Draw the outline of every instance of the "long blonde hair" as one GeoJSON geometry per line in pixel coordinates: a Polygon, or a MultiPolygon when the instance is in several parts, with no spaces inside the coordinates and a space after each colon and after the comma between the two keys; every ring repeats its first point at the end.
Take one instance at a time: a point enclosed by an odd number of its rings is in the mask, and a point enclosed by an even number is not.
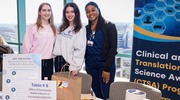
{"type": "Polygon", "coordinates": [[[3,37],[0,35],[0,44],[4,44],[3,45],[7,44],[3,37]]]}
{"type": "MultiPolygon", "coordinates": [[[[49,19],[48,20],[49,23],[54,34],[55,37],[56,35],[56,28],[54,24],[53,14],[51,6],[49,3],[43,3],[39,6],[38,11],[39,13],[41,11],[43,6],[46,5],[50,6],[51,11],[51,15],[49,19]]],[[[37,22],[36,20],[37,29],[38,31],[40,27],[43,28],[45,27],[42,26],[42,22],[41,17],[38,12],[37,22]]]]}

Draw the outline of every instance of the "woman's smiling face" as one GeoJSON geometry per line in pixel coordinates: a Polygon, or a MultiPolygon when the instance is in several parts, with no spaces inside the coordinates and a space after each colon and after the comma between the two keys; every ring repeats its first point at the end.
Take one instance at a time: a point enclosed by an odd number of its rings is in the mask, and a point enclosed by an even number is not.
{"type": "Polygon", "coordinates": [[[96,7],[92,5],[88,5],[86,8],[86,14],[87,18],[91,21],[95,21],[98,20],[99,15],[99,11],[96,7]]]}
{"type": "Polygon", "coordinates": [[[68,21],[73,23],[75,18],[75,14],[74,9],[73,7],[67,7],[66,10],[66,14],[65,12],[66,17],[68,20],[68,21]]]}
{"type": "Polygon", "coordinates": [[[40,16],[41,14],[41,19],[44,20],[48,20],[51,16],[51,9],[49,5],[44,5],[39,13],[40,16]]]}

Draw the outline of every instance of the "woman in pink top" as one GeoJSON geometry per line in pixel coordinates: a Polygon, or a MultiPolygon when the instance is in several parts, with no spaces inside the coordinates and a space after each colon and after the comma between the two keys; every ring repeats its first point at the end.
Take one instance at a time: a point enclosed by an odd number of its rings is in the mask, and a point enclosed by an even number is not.
{"type": "Polygon", "coordinates": [[[39,7],[38,12],[38,16],[37,21],[36,23],[32,25],[28,28],[24,38],[22,49],[22,53],[25,54],[41,54],[42,64],[42,79],[43,81],[44,77],[48,77],[49,80],[51,80],[51,76],[53,73],[53,59],[52,55],[53,47],[55,40],[56,35],[57,33],[57,29],[54,24],[53,17],[52,9],[51,8],[50,4],[46,3],[42,3],[39,7]]]}

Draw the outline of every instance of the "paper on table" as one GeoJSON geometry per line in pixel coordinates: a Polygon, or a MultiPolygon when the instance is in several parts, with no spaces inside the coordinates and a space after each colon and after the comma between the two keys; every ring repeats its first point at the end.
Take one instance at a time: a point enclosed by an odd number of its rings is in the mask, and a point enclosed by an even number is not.
{"type": "Polygon", "coordinates": [[[104,99],[97,98],[94,100],[102,100],[104,99]]]}
{"type": "Polygon", "coordinates": [[[90,94],[81,94],[81,100],[85,100],[85,98],[89,100],[96,100],[96,97],[95,97],[90,94]]]}
{"type": "Polygon", "coordinates": [[[81,100],[104,100],[102,99],[101,99],[91,95],[92,94],[81,94],[81,100]]]}

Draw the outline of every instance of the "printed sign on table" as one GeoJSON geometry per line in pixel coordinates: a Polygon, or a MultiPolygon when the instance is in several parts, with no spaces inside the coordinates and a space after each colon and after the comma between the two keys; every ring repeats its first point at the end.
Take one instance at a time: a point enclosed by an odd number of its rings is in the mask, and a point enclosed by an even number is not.
{"type": "Polygon", "coordinates": [[[3,80],[2,85],[3,89],[2,98],[4,100],[24,100],[24,87],[26,86],[24,83],[25,80],[41,80],[41,55],[39,54],[4,54],[3,57],[3,80]]]}
{"type": "Polygon", "coordinates": [[[34,80],[30,81],[31,80],[26,80],[25,82],[25,86],[24,90],[25,90],[24,100],[56,100],[56,81],[38,81],[34,80]]]}

